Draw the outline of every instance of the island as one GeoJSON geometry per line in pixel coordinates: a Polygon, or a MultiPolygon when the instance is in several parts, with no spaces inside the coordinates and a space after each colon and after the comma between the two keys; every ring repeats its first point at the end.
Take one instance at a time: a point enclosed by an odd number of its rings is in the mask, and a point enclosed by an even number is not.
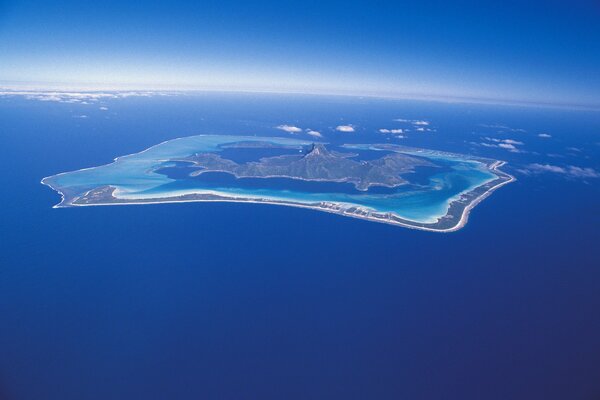
{"type": "Polygon", "coordinates": [[[286,138],[213,135],[197,135],[164,142],[138,153],[116,158],[111,164],[58,174],[41,179],[42,183],[59,192],[63,198],[56,208],[87,206],[147,204],[185,202],[245,202],[280,205],[313,209],[360,219],[416,229],[439,232],[452,232],[466,225],[470,210],[497,189],[515,179],[500,169],[505,162],[459,154],[388,144],[334,144],[286,138]]]}

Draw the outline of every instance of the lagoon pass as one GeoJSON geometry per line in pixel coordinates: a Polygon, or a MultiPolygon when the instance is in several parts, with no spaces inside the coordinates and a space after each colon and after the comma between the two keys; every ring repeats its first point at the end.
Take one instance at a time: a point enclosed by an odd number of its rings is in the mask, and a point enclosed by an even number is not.
{"type": "Polygon", "coordinates": [[[496,189],[514,180],[512,176],[500,170],[501,161],[389,144],[353,144],[333,145],[324,143],[275,137],[207,135],[198,135],[166,141],[138,153],[119,157],[109,164],[50,176],[42,179],[43,183],[61,194],[63,200],[54,207],[60,207],[218,201],[263,203],[308,208],[371,221],[424,230],[443,232],[455,231],[466,224],[470,210],[496,189]]]}

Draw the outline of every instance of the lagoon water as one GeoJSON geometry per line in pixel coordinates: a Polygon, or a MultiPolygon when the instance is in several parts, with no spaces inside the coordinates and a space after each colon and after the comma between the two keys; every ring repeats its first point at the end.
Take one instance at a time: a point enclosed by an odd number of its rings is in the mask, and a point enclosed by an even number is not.
{"type": "Polygon", "coordinates": [[[0,97],[0,135],[2,139],[0,215],[0,398],[5,399],[274,399],[338,398],[353,399],[590,399],[600,393],[596,362],[600,358],[599,287],[600,192],[598,179],[553,173],[525,174],[531,163],[599,169],[599,114],[594,112],[523,107],[328,97],[224,94],[215,95],[128,97],[81,104],[0,97]],[[504,160],[519,180],[499,190],[475,208],[465,229],[449,234],[422,232],[302,209],[254,204],[214,203],[161,204],[137,206],[52,208],[61,198],[39,182],[42,177],[110,163],[115,157],[136,153],[167,140],[204,133],[281,136],[280,123],[320,130],[327,140],[342,143],[375,143],[380,141],[504,160]],[[427,119],[434,132],[407,132],[405,140],[383,135],[377,129],[402,127],[398,119],[427,119]],[[483,145],[486,137],[519,140],[520,153],[483,145]],[[339,124],[355,124],[355,133],[336,132],[339,124]]]}
{"type": "MultiPolygon", "coordinates": [[[[116,197],[132,200],[168,198],[183,194],[214,192],[231,197],[238,196],[271,200],[284,200],[308,204],[330,202],[356,205],[380,212],[391,212],[402,218],[418,222],[433,223],[445,215],[451,202],[459,196],[496,178],[482,162],[471,160],[466,156],[446,154],[430,151],[406,152],[435,163],[437,168],[421,168],[403,176],[411,183],[397,188],[375,188],[366,192],[355,190],[351,184],[300,181],[289,179],[229,179],[223,174],[212,175],[212,180],[206,181],[206,176],[190,177],[189,173],[194,170],[188,166],[174,165],[172,160],[183,159],[197,153],[212,152],[219,154],[223,151],[219,146],[239,142],[261,141],[276,145],[290,146],[287,152],[297,152],[310,145],[310,141],[277,137],[216,135],[197,135],[167,141],[135,154],[119,157],[110,164],[68,172],[45,178],[43,182],[67,196],[65,202],[82,195],[92,188],[110,185],[116,188],[116,197]],[[165,173],[169,169],[179,173],[175,176],[165,173]],[[419,185],[412,184],[412,179],[423,182],[419,185]]],[[[240,160],[236,152],[229,149],[226,154],[240,160]]],[[[248,151],[243,151],[241,157],[249,157],[248,151]]]]}

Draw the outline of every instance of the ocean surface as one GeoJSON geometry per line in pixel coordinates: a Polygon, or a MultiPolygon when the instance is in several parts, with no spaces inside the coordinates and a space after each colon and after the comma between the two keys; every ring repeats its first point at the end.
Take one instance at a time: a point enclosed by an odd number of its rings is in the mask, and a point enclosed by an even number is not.
{"type": "Polygon", "coordinates": [[[0,399],[305,399],[309,398],[378,399],[592,399],[600,397],[599,365],[600,361],[600,176],[600,113],[582,110],[323,96],[212,93],[208,94],[124,96],[89,98],[0,96],[1,181],[0,212],[0,399]],[[391,143],[508,161],[503,169],[518,180],[496,191],[474,209],[464,229],[446,234],[418,231],[309,210],[257,204],[199,203],[53,209],[61,196],[39,182],[45,176],[111,163],[115,157],[136,153],[167,140],[200,134],[277,136],[310,141],[305,129],[320,131],[324,140],[339,143],[391,143]],[[275,127],[285,124],[304,131],[292,135],[275,127]],[[403,129],[402,135],[382,133],[378,129],[403,129]],[[352,125],[354,133],[335,130],[339,125],[352,125]]]}

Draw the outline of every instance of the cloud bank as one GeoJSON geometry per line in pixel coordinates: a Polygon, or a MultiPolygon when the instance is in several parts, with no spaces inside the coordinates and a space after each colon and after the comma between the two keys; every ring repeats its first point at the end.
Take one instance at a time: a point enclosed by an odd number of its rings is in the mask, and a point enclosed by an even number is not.
{"type": "Polygon", "coordinates": [[[107,99],[116,99],[136,96],[141,97],[148,97],[157,95],[162,96],[172,95],[173,93],[162,92],[140,91],[106,92],[83,92],[49,91],[22,91],[0,90],[0,97],[9,97],[18,96],[30,100],[79,104],[90,104],[97,101],[107,99]]]}

